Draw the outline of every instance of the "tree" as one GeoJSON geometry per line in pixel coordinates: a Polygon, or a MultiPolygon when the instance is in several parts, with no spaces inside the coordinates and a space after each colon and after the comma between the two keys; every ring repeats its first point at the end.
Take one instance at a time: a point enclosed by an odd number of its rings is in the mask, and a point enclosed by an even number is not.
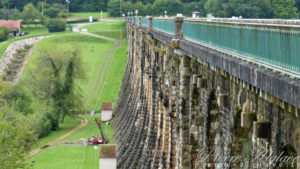
{"type": "Polygon", "coordinates": [[[153,11],[152,10],[152,5],[149,3],[148,3],[144,6],[145,10],[145,15],[151,16],[153,11]]]}
{"type": "Polygon", "coordinates": [[[185,6],[185,14],[188,15],[192,15],[192,12],[197,11],[198,13],[199,11],[202,16],[203,16],[207,15],[206,14],[204,7],[204,2],[206,1],[202,1],[200,2],[196,2],[186,3],[185,6]]]}
{"type": "Polygon", "coordinates": [[[119,17],[120,15],[120,0],[109,0],[108,4],[108,8],[107,10],[110,15],[111,16],[115,17],[119,17]]]}
{"type": "Polygon", "coordinates": [[[127,12],[131,12],[134,11],[134,6],[131,2],[127,1],[129,2],[124,2],[122,5],[123,14],[124,13],[128,14],[127,13],[127,12]]]}
{"type": "Polygon", "coordinates": [[[26,5],[23,10],[22,14],[22,18],[25,23],[34,23],[36,19],[39,19],[40,13],[35,7],[32,3],[30,3],[26,5]]]}
{"type": "Polygon", "coordinates": [[[33,80],[26,86],[32,87],[33,95],[37,97],[45,100],[48,105],[52,107],[52,112],[56,115],[56,119],[60,119],[63,121],[66,115],[72,116],[77,114],[83,111],[80,88],[78,87],[77,83],[81,80],[85,79],[85,74],[82,65],[81,54],[77,51],[60,50],[51,48],[51,46],[43,46],[39,54],[39,58],[36,63],[36,67],[31,75],[33,80]]]}
{"type": "Polygon", "coordinates": [[[298,9],[299,12],[300,10],[300,0],[296,0],[296,5],[298,9]]]}
{"type": "Polygon", "coordinates": [[[66,30],[66,24],[67,24],[66,20],[57,18],[55,19],[50,19],[47,24],[46,26],[47,26],[49,32],[62,32],[66,30]]]}
{"type": "Polygon", "coordinates": [[[10,0],[0,0],[0,8],[4,9],[8,9],[9,7],[10,0]]]}
{"type": "Polygon", "coordinates": [[[250,1],[246,0],[229,0],[229,7],[226,12],[227,16],[241,16],[244,18],[271,18],[272,16],[272,7],[269,0],[254,0],[250,1]]]}
{"type": "Polygon", "coordinates": [[[43,14],[43,10],[44,11],[49,8],[51,7],[50,4],[47,3],[43,1],[42,2],[38,2],[37,7],[39,11],[43,14]]]}
{"type": "Polygon", "coordinates": [[[17,9],[13,9],[11,10],[10,11],[9,18],[15,20],[16,20],[20,19],[21,15],[20,11],[17,9]]]}
{"type": "Polygon", "coordinates": [[[138,15],[143,16],[147,15],[147,12],[145,7],[147,7],[141,3],[143,2],[136,2],[133,6],[134,10],[132,11],[138,10],[138,15]]]}
{"type": "Polygon", "coordinates": [[[0,110],[0,164],[1,168],[7,169],[20,168],[26,168],[25,156],[28,152],[35,141],[35,137],[34,137],[27,119],[20,114],[13,111],[8,108],[1,107],[0,110]]]}
{"type": "Polygon", "coordinates": [[[183,13],[184,11],[184,5],[181,1],[177,0],[156,0],[154,4],[153,5],[153,13],[157,15],[164,15],[164,11],[166,10],[168,15],[176,15],[178,13],[183,13]]]}
{"type": "Polygon", "coordinates": [[[6,27],[0,27],[0,42],[7,40],[8,38],[9,33],[11,32],[10,29],[9,29],[6,27]]]}
{"type": "Polygon", "coordinates": [[[289,19],[294,18],[298,18],[298,10],[295,6],[295,0],[273,0],[274,14],[276,18],[289,19]]]}
{"type": "Polygon", "coordinates": [[[224,17],[225,15],[225,11],[227,7],[228,9],[228,4],[223,0],[208,0],[205,4],[205,6],[204,6],[207,12],[207,13],[211,13],[215,16],[218,17],[224,17]]]}
{"type": "Polygon", "coordinates": [[[20,113],[27,114],[32,113],[31,104],[31,99],[24,91],[24,89],[22,85],[15,85],[13,86],[7,86],[5,91],[3,94],[3,98],[5,99],[7,106],[11,107],[15,111],[20,113]]]}
{"type": "Polygon", "coordinates": [[[59,16],[60,10],[59,8],[55,8],[51,7],[47,9],[45,9],[44,14],[49,17],[52,18],[57,18],[59,16]]]}

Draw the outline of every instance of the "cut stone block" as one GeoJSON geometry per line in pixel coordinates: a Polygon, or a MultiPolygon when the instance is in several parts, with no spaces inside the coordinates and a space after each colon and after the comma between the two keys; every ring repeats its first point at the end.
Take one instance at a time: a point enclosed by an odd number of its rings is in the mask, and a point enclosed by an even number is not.
{"type": "Polygon", "coordinates": [[[253,121],[256,121],[256,114],[252,112],[250,113],[242,112],[241,117],[241,127],[246,128],[250,128],[252,125],[253,121]]]}
{"type": "Polygon", "coordinates": [[[218,94],[217,102],[219,106],[220,107],[224,107],[228,108],[229,106],[229,96],[226,94],[220,94],[219,96],[218,94]]]}

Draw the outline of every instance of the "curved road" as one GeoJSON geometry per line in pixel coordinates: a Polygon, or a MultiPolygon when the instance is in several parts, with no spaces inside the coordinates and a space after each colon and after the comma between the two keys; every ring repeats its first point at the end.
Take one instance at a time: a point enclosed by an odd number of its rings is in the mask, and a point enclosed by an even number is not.
{"type": "Polygon", "coordinates": [[[94,34],[88,32],[84,32],[80,30],[81,28],[89,25],[95,24],[97,23],[87,23],[83,24],[79,24],[77,25],[73,28],[73,32],[78,32],[83,34],[92,36],[98,38],[104,39],[106,40],[113,41],[115,44],[115,46],[121,46],[122,44],[122,42],[118,40],[111,38],[107,37],[94,34]]]}

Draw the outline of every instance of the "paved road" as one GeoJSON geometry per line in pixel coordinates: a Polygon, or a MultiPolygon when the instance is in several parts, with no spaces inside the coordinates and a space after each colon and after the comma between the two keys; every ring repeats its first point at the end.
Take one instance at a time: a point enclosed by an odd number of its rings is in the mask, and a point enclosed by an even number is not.
{"type": "MultiPolygon", "coordinates": [[[[87,35],[92,36],[98,38],[104,39],[106,40],[113,41],[115,44],[115,46],[121,46],[122,44],[122,42],[118,40],[111,38],[103,36],[102,36],[95,34],[87,32],[85,32],[81,31],[81,28],[89,25],[95,24],[97,23],[86,23],[84,24],[80,24],[76,25],[73,29],[73,32],[77,32],[87,35]]],[[[107,21],[105,22],[109,22],[111,21],[107,21]]]]}

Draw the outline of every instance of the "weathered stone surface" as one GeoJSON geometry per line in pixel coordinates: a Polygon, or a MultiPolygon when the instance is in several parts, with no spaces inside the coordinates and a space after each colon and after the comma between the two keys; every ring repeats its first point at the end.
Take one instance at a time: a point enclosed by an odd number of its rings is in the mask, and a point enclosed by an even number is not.
{"type": "MultiPolygon", "coordinates": [[[[180,39],[180,50],[184,51],[179,55],[175,48],[170,44],[174,36],[154,30],[148,31],[141,26],[137,28],[131,24],[127,23],[128,47],[128,65],[125,73],[114,116],[113,126],[116,130],[115,137],[118,147],[118,167],[122,169],[154,169],[158,168],[165,169],[204,169],[218,162],[215,157],[243,156],[243,160],[238,161],[237,164],[244,163],[243,169],[252,168],[264,168],[268,169],[275,168],[276,162],[273,167],[268,166],[267,156],[260,159],[264,162],[258,167],[253,165],[252,161],[262,153],[278,155],[287,149],[284,145],[288,144],[292,147],[293,153],[300,154],[300,121],[299,116],[300,98],[299,81],[280,76],[269,71],[233,58],[229,56],[209,50],[199,45],[180,39]],[[218,154],[209,155],[203,162],[204,154],[198,154],[202,150],[206,153],[214,152],[218,154]]],[[[228,166],[215,166],[211,168],[240,169],[241,167],[235,163],[229,163],[228,166]]]]}

